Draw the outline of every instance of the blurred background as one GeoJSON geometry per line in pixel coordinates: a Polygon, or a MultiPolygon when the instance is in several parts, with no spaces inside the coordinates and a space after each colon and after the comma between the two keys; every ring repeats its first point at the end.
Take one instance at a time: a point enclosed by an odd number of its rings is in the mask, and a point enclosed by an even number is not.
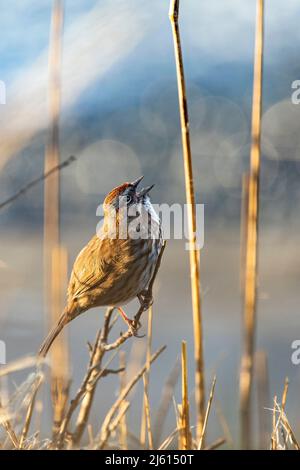
{"type": "MultiPolygon", "coordinates": [[[[62,57],[62,97],[60,123],[60,147],[61,161],[75,154],[77,161],[61,172],[61,241],[68,251],[70,269],[78,251],[94,235],[98,221],[96,210],[111,187],[144,174],[146,184],[156,183],[151,197],[155,203],[184,203],[185,197],[177,91],[172,38],[168,16],[169,2],[160,0],[66,0],[62,57]]],[[[238,435],[238,378],[241,350],[242,307],[240,291],[240,225],[242,176],[249,166],[250,135],[255,19],[255,1],[191,0],[181,3],[180,23],[190,115],[191,136],[197,202],[205,204],[205,241],[201,261],[206,377],[209,386],[213,373],[217,374],[216,396],[235,439],[238,435]]],[[[270,408],[274,394],[280,395],[286,375],[291,382],[287,410],[296,431],[300,432],[299,413],[300,367],[291,363],[291,343],[300,337],[299,305],[300,257],[299,247],[300,171],[300,107],[291,103],[292,82],[300,78],[299,51],[299,1],[268,0],[265,6],[265,41],[263,89],[262,146],[257,347],[267,352],[270,382],[270,408]]],[[[49,41],[52,4],[50,0],[1,0],[0,78],[6,85],[6,104],[0,106],[0,203],[29,181],[43,172],[48,120],[47,99],[49,41]]],[[[7,344],[7,361],[36,352],[47,329],[43,298],[43,189],[43,183],[0,212],[0,338],[7,344]]],[[[155,291],[153,336],[154,348],[165,343],[168,349],[152,369],[150,383],[151,406],[156,409],[161,393],[161,386],[179,355],[181,339],[187,339],[191,376],[194,366],[188,254],[182,241],[169,241],[155,291]]],[[[102,324],[104,309],[96,309],[79,318],[69,326],[70,357],[74,391],[82,378],[88,358],[86,342],[94,339],[95,332],[102,324]]],[[[98,391],[96,405],[100,415],[119,388],[115,379],[107,379],[98,391]]],[[[133,340],[124,348],[138,364],[143,361],[146,340],[133,340]]],[[[217,438],[222,431],[215,414],[209,426],[210,437],[217,438]]],[[[135,411],[131,409],[131,425],[133,430],[138,426],[135,411]]],[[[136,304],[126,307],[129,316],[135,312],[136,304]]],[[[51,402],[44,414],[45,430],[51,402]]],[[[170,426],[174,419],[172,410],[168,417],[170,426]]]]}

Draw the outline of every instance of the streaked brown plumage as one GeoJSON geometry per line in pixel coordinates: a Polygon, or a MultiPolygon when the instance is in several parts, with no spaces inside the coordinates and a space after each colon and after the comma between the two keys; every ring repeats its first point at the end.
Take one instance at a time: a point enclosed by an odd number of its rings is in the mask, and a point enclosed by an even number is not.
{"type": "Polygon", "coordinates": [[[107,306],[116,306],[128,324],[130,320],[126,316],[121,307],[137,296],[142,303],[143,295],[153,274],[159,253],[162,246],[162,233],[159,219],[152,206],[148,194],[152,186],[138,192],[137,188],[141,178],[132,183],[125,183],[112,190],[104,200],[104,224],[99,234],[95,235],[79,254],[74,264],[69,283],[67,304],[57,324],[49,334],[40,348],[39,355],[45,357],[54,340],[61,331],[65,325],[82,313],[94,307],[107,306]],[[124,209],[127,213],[133,207],[140,208],[139,213],[145,214],[150,226],[146,227],[148,237],[122,237],[121,231],[125,224],[129,234],[131,234],[130,222],[137,220],[133,217],[124,218],[124,209]],[[112,229],[115,225],[117,229],[113,238],[112,229]]]}

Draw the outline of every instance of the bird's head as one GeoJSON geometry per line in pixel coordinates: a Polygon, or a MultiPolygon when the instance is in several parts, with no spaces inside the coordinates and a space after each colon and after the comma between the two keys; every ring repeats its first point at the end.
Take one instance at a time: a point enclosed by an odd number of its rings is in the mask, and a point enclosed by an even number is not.
{"type": "Polygon", "coordinates": [[[154,185],[149,186],[141,189],[140,191],[138,188],[139,184],[143,178],[143,175],[136,180],[130,183],[128,182],[121,184],[123,185],[118,186],[108,193],[104,201],[104,209],[106,213],[111,209],[117,211],[121,208],[128,208],[133,205],[137,205],[141,203],[145,203],[149,196],[150,191],[154,185]]]}

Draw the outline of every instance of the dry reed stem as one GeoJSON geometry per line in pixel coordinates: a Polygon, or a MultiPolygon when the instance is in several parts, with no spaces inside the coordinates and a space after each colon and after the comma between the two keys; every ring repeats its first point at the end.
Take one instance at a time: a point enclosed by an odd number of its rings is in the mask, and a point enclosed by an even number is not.
{"type": "Polygon", "coordinates": [[[143,374],[144,394],[144,404],[145,420],[147,429],[148,439],[148,450],[153,450],[153,441],[151,425],[151,419],[150,406],[148,393],[146,381],[146,376],[148,368],[148,362],[147,364],[147,368],[144,375],[143,374]]]}
{"type": "MultiPolygon", "coordinates": [[[[126,386],[107,414],[104,420],[100,431],[99,438],[99,443],[98,448],[102,449],[104,444],[107,440],[107,435],[109,432],[109,427],[113,419],[113,417],[120,406],[135,385],[144,374],[147,368],[147,364],[145,364],[141,370],[136,375],[126,386]]],[[[158,357],[166,348],[166,346],[163,346],[151,356],[150,363],[151,365],[158,357]]]]}
{"type": "Polygon", "coordinates": [[[216,376],[214,376],[211,388],[208,402],[205,415],[203,427],[201,436],[199,442],[198,446],[198,450],[202,450],[203,446],[203,439],[206,431],[208,420],[209,415],[213,399],[214,395],[215,388],[216,382],[216,376]]]}
{"type": "MultiPolygon", "coordinates": [[[[45,173],[49,173],[49,170],[59,165],[59,125],[60,103],[60,78],[61,56],[61,40],[63,25],[63,8],[61,0],[54,0],[53,6],[51,32],[49,52],[49,74],[48,91],[49,113],[49,124],[48,139],[45,157],[45,173]]],[[[47,301],[51,306],[51,261],[52,249],[59,244],[59,201],[60,197],[59,190],[59,174],[55,172],[45,179],[44,196],[44,227],[45,261],[45,278],[47,301]]]]}
{"type": "MultiPolygon", "coordinates": [[[[53,410],[53,435],[56,436],[61,422],[63,418],[68,399],[70,385],[69,366],[69,355],[67,335],[67,331],[63,331],[59,336],[53,346],[50,352],[52,365],[51,370],[51,390],[53,410]]],[[[51,286],[52,292],[51,297],[52,301],[51,308],[51,313],[52,321],[56,323],[64,305],[64,294],[67,284],[67,250],[59,245],[53,248],[52,255],[52,261],[51,286]]]]}
{"type": "Polygon", "coordinates": [[[289,381],[288,377],[286,377],[284,387],[282,396],[281,405],[282,412],[286,411],[285,410],[286,403],[288,390],[289,386],[289,381]]]}
{"type": "Polygon", "coordinates": [[[251,392],[252,388],[256,322],[256,300],[257,278],[258,224],[259,196],[260,154],[261,126],[262,82],[263,52],[263,24],[264,0],[257,0],[257,13],[256,30],[254,72],[253,98],[252,113],[252,136],[250,166],[249,185],[249,195],[247,217],[248,217],[247,224],[245,288],[244,323],[244,350],[242,360],[240,376],[240,399],[241,421],[241,438],[242,448],[247,449],[251,447],[251,392]]]}
{"type": "Polygon", "coordinates": [[[245,289],[246,258],[247,236],[247,224],[248,216],[249,194],[249,174],[244,173],[242,179],[242,187],[241,210],[240,237],[240,284],[241,294],[244,299],[245,289]]]}
{"type": "Polygon", "coordinates": [[[189,405],[188,394],[188,378],[187,361],[187,357],[186,342],[182,340],[181,357],[182,379],[182,401],[180,417],[181,419],[181,432],[180,434],[181,438],[181,442],[180,449],[184,450],[188,450],[192,448],[192,441],[190,429],[189,405]]]}
{"type": "Polygon", "coordinates": [[[94,443],[94,439],[92,425],[90,424],[87,425],[87,430],[89,439],[89,443],[90,447],[93,447],[94,443]]]}
{"type": "Polygon", "coordinates": [[[275,395],[273,402],[272,421],[272,426],[271,443],[271,450],[276,450],[276,404],[277,398],[275,395]]]}
{"type": "Polygon", "coordinates": [[[190,141],[188,111],[182,54],[178,21],[179,11],[179,0],[170,0],[169,16],[172,28],[177,76],[179,105],[180,116],[184,166],[186,196],[189,232],[189,247],[191,286],[192,296],[193,317],[194,339],[195,361],[195,393],[197,420],[197,438],[199,439],[201,435],[203,425],[205,410],[205,389],[204,374],[203,341],[202,314],[201,309],[200,284],[200,253],[196,243],[196,217],[191,148],[190,141]]]}
{"type": "MultiPolygon", "coordinates": [[[[45,180],[44,189],[44,278],[45,308],[48,319],[47,324],[56,324],[63,308],[62,286],[60,282],[61,278],[60,249],[60,180],[58,172],[54,172],[45,180]]],[[[60,81],[61,69],[61,59],[63,24],[64,11],[63,6],[63,0],[53,0],[50,41],[49,48],[49,60],[48,99],[49,115],[48,138],[45,155],[44,173],[48,173],[50,169],[59,165],[60,158],[59,151],[59,125],[61,94],[61,85],[60,81]]],[[[65,384],[59,385],[64,380],[59,369],[64,349],[63,345],[64,334],[53,347],[56,351],[50,353],[53,358],[50,378],[53,402],[54,420],[53,433],[57,432],[58,423],[61,419],[62,407],[61,392],[66,389],[65,384]]]]}
{"type": "MultiPolygon", "coordinates": [[[[141,425],[140,440],[142,448],[145,447],[146,441],[146,429],[147,425],[146,420],[147,420],[146,413],[147,415],[145,400],[149,401],[148,395],[149,387],[149,382],[150,360],[151,356],[152,334],[153,312],[152,305],[149,310],[148,319],[147,345],[146,358],[147,369],[144,375],[144,394],[146,398],[144,396],[143,401],[142,418],[141,425]]],[[[152,434],[151,437],[152,440],[152,434]]],[[[153,441],[152,444],[153,447],[153,441]]]]}

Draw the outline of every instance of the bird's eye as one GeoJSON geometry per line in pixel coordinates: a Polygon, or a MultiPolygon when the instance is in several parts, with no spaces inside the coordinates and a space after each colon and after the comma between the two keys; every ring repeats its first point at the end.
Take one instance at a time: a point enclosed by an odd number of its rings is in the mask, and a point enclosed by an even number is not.
{"type": "Polygon", "coordinates": [[[127,195],[126,197],[126,201],[128,204],[132,202],[133,199],[131,195],[127,195]]]}

